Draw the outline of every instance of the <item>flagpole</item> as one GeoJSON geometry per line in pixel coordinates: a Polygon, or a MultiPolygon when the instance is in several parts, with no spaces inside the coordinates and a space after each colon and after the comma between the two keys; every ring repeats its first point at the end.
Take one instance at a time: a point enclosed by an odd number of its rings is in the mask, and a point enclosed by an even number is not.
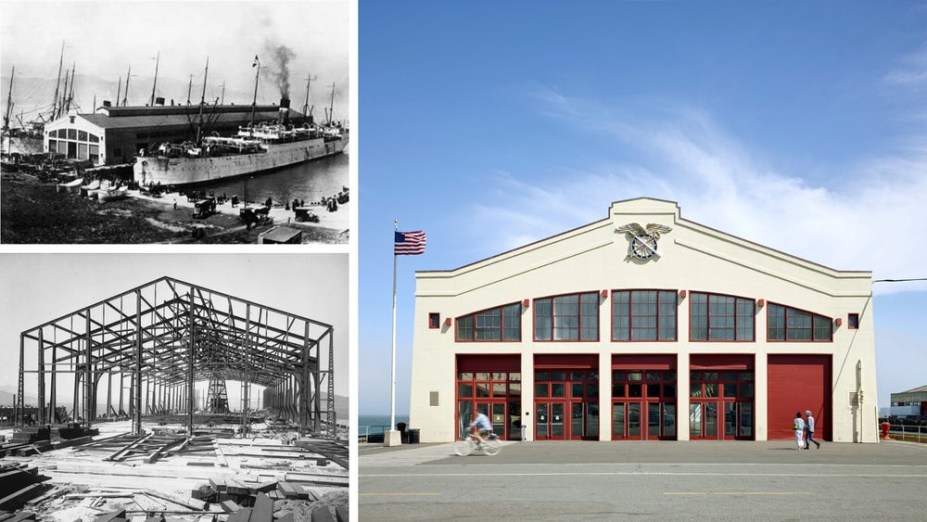
{"type": "MultiPolygon", "coordinates": [[[[395,405],[396,365],[396,327],[397,305],[397,257],[394,245],[393,282],[392,309],[392,335],[391,358],[390,404],[390,423],[389,430],[395,430],[395,405]]],[[[394,244],[395,242],[395,236],[398,231],[398,220],[394,220],[394,244]]]]}

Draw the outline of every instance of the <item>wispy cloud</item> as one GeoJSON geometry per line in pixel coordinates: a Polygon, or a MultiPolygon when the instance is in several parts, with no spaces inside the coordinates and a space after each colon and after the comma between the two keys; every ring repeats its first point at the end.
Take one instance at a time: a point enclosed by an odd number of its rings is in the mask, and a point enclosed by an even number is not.
{"type": "Polygon", "coordinates": [[[885,83],[891,86],[914,88],[918,88],[927,86],[927,44],[924,44],[916,51],[901,57],[896,60],[896,67],[888,71],[882,78],[885,83]]]}
{"type": "MultiPolygon", "coordinates": [[[[497,243],[486,248],[512,248],[602,218],[611,201],[642,196],[678,201],[686,218],[833,268],[844,270],[873,270],[875,278],[927,277],[927,236],[920,231],[927,217],[927,145],[911,145],[895,155],[873,158],[846,170],[831,172],[833,182],[823,187],[798,172],[783,172],[764,160],[765,153],[737,140],[707,113],[696,108],[653,102],[618,109],[592,100],[572,99],[555,91],[541,89],[536,96],[541,110],[561,125],[569,125],[614,141],[615,158],[608,151],[583,170],[565,167],[540,177],[503,173],[496,177],[494,192],[474,208],[475,230],[494,230],[497,243]]],[[[927,289],[927,283],[885,286],[882,290],[927,289]]]]}

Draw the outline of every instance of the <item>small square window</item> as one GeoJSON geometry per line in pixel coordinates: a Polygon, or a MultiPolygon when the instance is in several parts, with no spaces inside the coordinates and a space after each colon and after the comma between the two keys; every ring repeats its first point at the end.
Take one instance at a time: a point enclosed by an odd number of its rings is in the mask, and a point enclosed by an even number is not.
{"type": "Polygon", "coordinates": [[[859,329],[859,313],[848,313],[848,329],[859,329]]]}
{"type": "Polygon", "coordinates": [[[440,328],[440,313],[429,313],[429,329],[436,329],[440,328]]]}

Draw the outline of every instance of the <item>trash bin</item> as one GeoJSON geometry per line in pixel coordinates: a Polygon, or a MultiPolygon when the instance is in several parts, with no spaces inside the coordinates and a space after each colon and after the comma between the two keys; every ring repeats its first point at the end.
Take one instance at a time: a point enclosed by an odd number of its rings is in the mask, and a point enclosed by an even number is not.
{"type": "Polygon", "coordinates": [[[882,422],[881,424],[882,440],[890,440],[889,432],[891,427],[889,422],[882,422]]]}
{"type": "Polygon", "coordinates": [[[420,429],[409,429],[408,432],[409,433],[408,440],[408,444],[420,444],[420,429]]]}

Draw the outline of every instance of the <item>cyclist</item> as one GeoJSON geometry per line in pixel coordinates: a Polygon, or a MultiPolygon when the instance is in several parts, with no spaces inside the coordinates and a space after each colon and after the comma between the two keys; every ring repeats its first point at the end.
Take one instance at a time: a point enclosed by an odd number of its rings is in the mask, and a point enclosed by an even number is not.
{"type": "Polygon", "coordinates": [[[479,446],[485,442],[484,434],[487,434],[492,431],[492,426],[487,416],[481,412],[475,412],[474,419],[470,426],[471,432],[473,436],[477,441],[479,446]]]}

